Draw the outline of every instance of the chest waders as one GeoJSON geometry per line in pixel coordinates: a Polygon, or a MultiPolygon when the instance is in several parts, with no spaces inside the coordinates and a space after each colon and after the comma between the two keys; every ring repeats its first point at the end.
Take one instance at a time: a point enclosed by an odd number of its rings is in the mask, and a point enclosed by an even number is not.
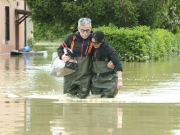
{"type": "MultiPolygon", "coordinates": [[[[73,97],[73,95],[77,95],[80,98],[86,98],[90,91],[90,85],[92,74],[92,58],[91,60],[89,56],[88,58],[88,53],[89,55],[91,51],[93,46],[91,42],[90,42],[87,53],[86,52],[86,57],[76,57],[76,59],[78,63],[78,67],[77,71],[69,75],[65,76],[64,77],[63,93],[70,93],[73,97]]],[[[77,36],[73,35],[71,45],[70,44],[71,50],[73,50],[75,42],[76,37],[77,36]]],[[[67,45],[66,46],[67,48],[67,45]]]]}
{"type": "Polygon", "coordinates": [[[92,78],[91,90],[92,94],[97,95],[101,94],[101,97],[108,98],[113,98],[117,95],[118,91],[117,88],[117,84],[118,80],[117,75],[113,70],[107,67],[107,63],[109,62],[103,61],[95,61],[97,62],[93,62],[93,70],[94,74],[92,78]]]}
{"type": "Polygon", "coordinates": [[[64,86],[63,84],[64,90],[64,94],[66,93],[70,93],[72,95],[78,95],[79,98],[86,98],[87,94],[88,95],[90,91],[89,87],[90,89],[90,83],[92,75],[92,59],[91,61],[90,57],[76,57],[76,58],[78,62],[78,67],[77,71],[69,75],[65,76],[64,77],[64,86]]]}

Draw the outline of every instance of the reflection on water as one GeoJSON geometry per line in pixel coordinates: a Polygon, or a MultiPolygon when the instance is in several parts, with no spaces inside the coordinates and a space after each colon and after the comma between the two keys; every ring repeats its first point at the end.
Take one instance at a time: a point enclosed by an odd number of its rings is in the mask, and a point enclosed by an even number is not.
{"type": "Polygon", "coordinates": [[[180,100],[179,96],[180,92],[180,82],[179,84],[180,76],[180,59],[179,57],[163,61],[147,63],[123,63],[124,70],[123,77],[124,86],[116,98],[112,99],[89,98],[87,99],[74,99],[68,98],[62,95],[62,85],[63,79],[54,77],[49,75],[49,71],[51,60],[41,57],[34,57],[24,56],[12,57],[9,55],[0,55],[0,135],[7,135],[153,135],[180,135],[180,100]]]}
{"type": "Polygon", "coordinates": [[[7,135],[5,134],[40,135],[153,135],[179,135],[180,130],[180,104],[169,104],[165,103],[161,104],[153,103],[91,103],[61,103],[55,102],[58,100],[44,99],[23,99],[26,101],[16,99],[12,99],[4,98],[1,102],[0,107],[4,109],[0,114],[0,134],[7,135]]]}
{"type": "Polygon", "coordinates": [[[118,104],[57,104],[57,108],[58,108],[63,111],[60,111],[60,115],[57,116],[53,118],[50,122],[51,132],[55,135],[62,133],[63,134],[69,134],[86,135],[91,134],[95,135],[104,134],[119,134],[122,130],[122,122],[123,112],[122,108],[118,108],[118,104]]]}
{"type": "Polygon", "coordinates": [[[26,95],[30,95],[57,94],[61,94],[62,92],[62,78],[55,78],[49,75],[48,72],[50,62],[46,58],[40,57],[21,56],[11,57],[8,55],[0,55],[0,62],[1,60],[0,67],[0,75],[1,73],[0,80],[0,88],[1,92],[9,94],[10,93],[12,93],[16,95],[21,97],[26,95]]]}
{"type": "Polygon", "coordinates": [[[6,96],[0,94],[0,135],[11,135],[15,132],[18,132],[19,130],[23,130],[24,126],[25,113],[24,106],[25,108],[25,103],[23,99],[16,99],[12,98],[10,99],[6,98],[6,96]]]}

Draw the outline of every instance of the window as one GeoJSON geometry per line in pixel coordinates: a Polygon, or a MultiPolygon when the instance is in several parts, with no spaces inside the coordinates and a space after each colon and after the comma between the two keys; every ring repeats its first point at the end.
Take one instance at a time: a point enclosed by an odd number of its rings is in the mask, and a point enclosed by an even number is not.
{"type": "Polygon", "coordinates": [[[6,41],[10,40],[10,26],[9,21],[10,23],[9,12],[9,7],[7,6],[5,6],[5,39],[6,41]]]}

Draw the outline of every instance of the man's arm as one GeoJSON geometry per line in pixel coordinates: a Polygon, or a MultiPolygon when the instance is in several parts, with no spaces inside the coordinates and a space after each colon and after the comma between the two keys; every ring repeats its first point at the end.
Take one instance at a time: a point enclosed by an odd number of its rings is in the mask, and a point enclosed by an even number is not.
{"type": "Polygon", "coordinates": [[[63,43],[61,43],[61,44],[57,49],[58,55],[60,59],[66,62],[67,61],[71,58],[70,57],[65,55],[67,53],[65,52],[64,51],[64,47],[67,47],[65,46],[66,44],[69,49],[70,47],[70,40],[72,40],[71,37],[72,39],[72,34],[68,35],[65,39],[63,43]]]}

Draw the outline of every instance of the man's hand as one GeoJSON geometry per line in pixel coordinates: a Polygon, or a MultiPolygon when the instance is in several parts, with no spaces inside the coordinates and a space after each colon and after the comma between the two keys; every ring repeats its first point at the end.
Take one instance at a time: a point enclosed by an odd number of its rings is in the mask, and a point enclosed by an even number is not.
{"type": "Polygon", "coordinates": [[[112,62],[111,60],[107,65],[108,68],[114,69],[115,67],[113,63],[112,62]]]}
{"type": "Polygon", "coordinates": [[[68,53],[66,53],[62,55],[61,59],[65,62],[71,59],[70,58],[70,57],[66,55],[68,53]]]}

